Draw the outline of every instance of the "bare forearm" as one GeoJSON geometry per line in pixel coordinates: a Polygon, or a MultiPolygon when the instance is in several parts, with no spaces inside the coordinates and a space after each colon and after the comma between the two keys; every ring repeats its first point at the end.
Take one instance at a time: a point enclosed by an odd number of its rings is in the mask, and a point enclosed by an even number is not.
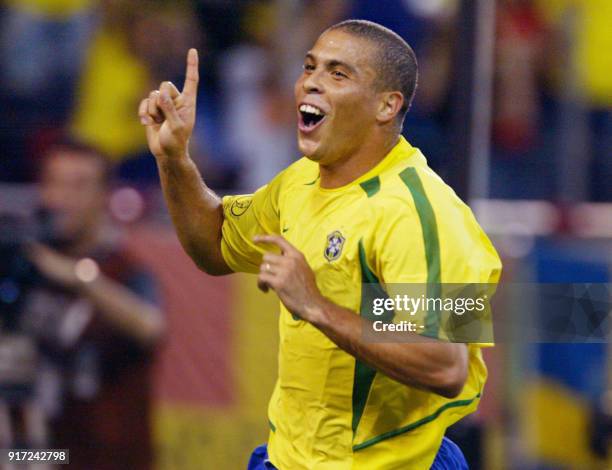
{"type": "Polygon", "coordinates": [[[198,170],[188,154],[189,142],[195,124],[197,92],[199,78],[198,55],[194,48],[188,51],[185,82],[181,93],[170,81],[162,82],[158,91],[154,90],[140,103],[138,112],[141,123],[145,127],[149,149],[156,159],[163,191],[170,213],[180,241],[185,250],[199,267],[210,274],[220,275],[231,272],[221,255],[221,232],[223,219],[222,201],[210,190],[204,184],[198,170]]]}
{"type": "Polygon", "coordinates": [[[399,343],[391,337],[389,343],[377,343],[365,341],[362,335],[362,319],[358,314],[335,304],[323,296],[317,286],[314,273],[308,264],[304,255],[280,235],[261,235],[254,238],[255,243],[275,244],[280,250],[281,254],[269,252],[264,254],[258,277],[258,286],[262,291],[274,290],[289,311],[318,328],[337,345],[347,352],[401,383],[429,390],[449,398],[458,395],[461,391],[466,380],[468,359],[466,346],[462,344],[453,344],[427,339],[415,334],[412,342],[399,343]]]}
{"type": "Polygon", "coordinates": [[[343,308],[329,301],[324,301],[313,315],[311,323],[320,330],[342,349],[392,378],[404,384],[429,390],[449,398],[459,394],[467,377],[468,354],[466,346],[462,344],[455,344],[426,339],[416,334],[411,333],[415,342],[398,343],[394,342],[377,343],[365,341],[362,335],[362,318],[351,311],[343,308]]]}
{"type": "Polygon", "coordinates": [[[96,309],[109,324],[124,334],[133,338],[144,346],[150,346],[157,342],[164,333],[164,324],[163,317],[158,308],[142,299],[128,289],[103,275],[101,275],[92,282],[82,284],[79,290],[84,296],[90,300],[96,309]]]}
{"type": "Polygon", "coordinates": [[[221,252],[221,230],[223,222],[223,212],[221,200],[213,191],[206,187],[197,168],[189,156],[178,159],[171,159],[157,158],[161,183],[167,205],[181,244],[189,255],[199,267],[210,274],[225,274],[231,272],[224,261],[221,252]]]}

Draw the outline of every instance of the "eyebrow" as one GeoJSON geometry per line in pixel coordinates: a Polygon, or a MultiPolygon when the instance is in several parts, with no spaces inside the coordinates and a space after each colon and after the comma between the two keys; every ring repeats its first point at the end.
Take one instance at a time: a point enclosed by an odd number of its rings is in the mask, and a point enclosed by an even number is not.
{"type": "MultiPolygon", "coordinates": [[[[340,66],[345,68],[354,74],[357,74],[357,70],[352,66],[346,63],[336,59],[332,59],[325,62],[324,64],[328,69],[340,66]]],[[[310,52],[308,52],[304,58],[317,62],[315,56],[310,52]]]]}

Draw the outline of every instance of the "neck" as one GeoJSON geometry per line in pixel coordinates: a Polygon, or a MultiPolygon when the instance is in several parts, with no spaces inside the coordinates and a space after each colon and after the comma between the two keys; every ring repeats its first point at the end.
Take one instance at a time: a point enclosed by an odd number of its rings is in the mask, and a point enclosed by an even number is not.
{"type": "Polygon", "coordinates": [[[104,221],[100,219],[80,233],[78,237],[70,245],[67,250],[68,254],[76,257],[80,257],[90,255],[101,244],[104,237],[104,221]]]}
{"type": "Polygon", "coordinates": [[[327,189],[332,189],[340,187],[350,183],[366,173],[377,165],[391,150],[399,141],[399,134],[391,134],[375,139],[366,139],[365,143],[357,148],[338,158],[329,164],[320,164],[320,187],[327,189]]]}

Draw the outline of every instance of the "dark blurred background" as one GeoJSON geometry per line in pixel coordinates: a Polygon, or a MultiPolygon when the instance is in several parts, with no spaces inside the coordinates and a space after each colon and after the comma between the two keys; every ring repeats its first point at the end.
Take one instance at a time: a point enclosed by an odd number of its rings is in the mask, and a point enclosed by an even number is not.
{"type": "MultiPolygon", "coordinates": [[[[12,216],[0,225],[0,264],[21,247],[21,220],[37,218],[50,172],[48,162],[59,150],[103,155],[115,175],[103,193],[105,225],[121,233],[121,249],[129,253],[130,266],[116,268],[114,279],[128,286],[134,263],[147,272],[157,288],[133,290],[152,300],[165,317],[164,338],[140,351],[109,359],[115,368],[138,362],[152,381],[140,384],[152,400],[146,416],[151,445],[139,469],[244,468],[251,448],[267,439],[266,405],[275,377],[277,299],[259,294],[249,275],[214,279],[196,271],[177,244],[161,197],[155,165],[136,115],[138,102],[165,79],[182,86],[186,49],[199,48],[201,84],[191,153],[209,186],[221,193],[252,192],[297,158],[293,88],[305,53],[325,27],[347,18],[370,19],[393,29],[413,46],[420,64],[420,78],[416,99],[404,125],[404,135],[426,155],[431,166],[469,203],[504,259],[506,282],[587,282],[609,285],[612,255],[612,1],[603,0],[5,0],[0,4],[0,213],[12,216]]],[[[612,359],[607,340],[586,344],[502,344],[487,353],[491,376],[479,413],[451,431],[476,469],[611,469],[612,359]]],[[[62,388],[40,405],[40,389],[50,389],[39,365],[58,358],[40,345],[40,338],[17,321],[7,319],[30,289],[9,268],[3,269],[0,290],[4,319],[0,326],[0,362],[17,350],[33,370],[26,399],[20,401],[0,387],[0,443],[53,443],[56,438],[48,423],[73,406],[62,388]],[[36,338],[28,347],[14,338],[36,338]]],[[[88,363],[87,326],[70,351],[88,363]]],[[[67,201],[79,199],[78,179],[64,178],[67,201]]],[[[105,351],[107,336],[98,334],[94,351],[105,351]]],[[[105,370],[103,353],[90,367],[105,370]]],[[[103,435],[119,435],[110,421],[103,435]]],[[[92,391],[89,402],[103,399],[92,391]]]]}

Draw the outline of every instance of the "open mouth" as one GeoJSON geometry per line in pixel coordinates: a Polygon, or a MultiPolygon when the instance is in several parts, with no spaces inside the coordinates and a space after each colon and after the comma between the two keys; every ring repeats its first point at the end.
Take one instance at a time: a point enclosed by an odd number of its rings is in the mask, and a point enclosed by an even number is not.
{"type": "Polygon", "coordinates": [[[306,104],[302,104],[299,108],[299,112],[300,118],[299,127],[301,131],[307,132],[311,132],[316,128],[322,123],[326,116],[324,112],[319,108],[312,105],[306,104]]]}

